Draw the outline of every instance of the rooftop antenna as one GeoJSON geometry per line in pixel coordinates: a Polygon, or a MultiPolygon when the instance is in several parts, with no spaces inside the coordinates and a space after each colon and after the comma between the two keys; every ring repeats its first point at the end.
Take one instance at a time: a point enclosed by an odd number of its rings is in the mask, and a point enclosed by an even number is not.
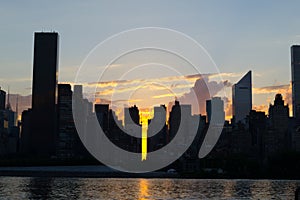
{"type": "Polygon", "coordinates": [[[10,89],[8,85],[8,98],[7,96],[8,100],[7,98],[7,104],[6,108],[7,110],[11,110],[10,99],[10,89]]]}
{"type": "Polygon", "coordinates": [[[16,106],[16,121],[17,123],[18,115],[18,101],[19,95],[17,93],[16,106]]]}

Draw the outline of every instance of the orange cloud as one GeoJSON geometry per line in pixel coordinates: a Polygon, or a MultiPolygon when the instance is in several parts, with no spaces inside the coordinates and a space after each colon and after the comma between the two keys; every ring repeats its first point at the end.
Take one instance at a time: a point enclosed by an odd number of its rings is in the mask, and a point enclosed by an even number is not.
{"type": "Polygon", "coordinates": [[[281,85],[273,86],[269,86],[258,88],[253,88],[253,93],[256,94],[262,94],[273,93],[284,92],[288,90],[290,86],[291,85],[286,84],[288,85],[281,85]]]}
{"type": "Polygon", "coordinates": [[[177,94],[171,93],[165,93],[167,94],[158,95],[151,97],[155,99],[156,99],[168,97],[178,97],[183,95],[184,93],[177,94]]]}
{"type": "Polygon", "coordinates": [[[264,94],[273,95],[270,100],[268,97],[266,100],[266,104],[260,105],[255,105],[254,104],[253,109],[260,111],[264,111],[267,115],[268,112],[269,104],[272,103],[272,105],[275,98],[275,95],[279,93],[280,95],[281,93],[286,104],[288,104],[290,112],[290,117],[292,114],[292,86],[290,82],[290,84],[284,85],[270,86],[258,88],[253,88],[253,93],[256,94],[264,94]]]}
{"type": "Polygon", "coordinates": [[[254,110],[259,111],[265,112],[267,115],[269,107],[269,106],[265,104],[261,104],[263,105],[254,105],[253,108],[254,110]]]}
{"type": "Polygon", "coordinates": [[[223,98],[224,103],[225,119],[230,121],[230,120],[232,117],[232,100],[226,97],[223,98]]]}

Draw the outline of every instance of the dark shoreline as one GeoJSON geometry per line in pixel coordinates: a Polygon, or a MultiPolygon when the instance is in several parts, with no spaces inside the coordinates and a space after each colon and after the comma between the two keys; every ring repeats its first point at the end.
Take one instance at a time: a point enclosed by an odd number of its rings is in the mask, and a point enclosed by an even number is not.
{"type": "Polygon", "coordinates": [[[21,171],[17,172],[13,171],[8,171],[2,172],[1,170],[0,175],[0,177],[51,177],[56,178],[60,177],[69,178],[145,178],[149,179],[156,178],[154,179],[163,178],[185,178],[175,174],[174,175],[158,174],[147,174],[141,173],[141,174],[121,173],[123,172],[117,173],[100,173],[80,172],[75,172],[77,173],[71,172],[31,172],[21,171]]]}
{"type": "Polygon", "coordinates": [[[289,177],[250,177],[244,176],[238,177],[222,175],[214,175],[210,176],[209,174],[204,175],[191,173],[187,174],[173,173],[168,173],[163,171],[144,173],[128,173],[115,170],[108,167],[102,166],[41,166],[39,167],[0,167],[0,177],[45,177],[54,178],[58,177],[71,178],[131,178],[162,179],[233,179],[240,180],[238,179],[249,180],[294,180],[296,181],[300,179],[289,177]]]}
{"type": "MultiPolygon", "coordinates": [[[[173,176],[158,175],[138,174],[127,174],[107,173],[100,174],[80,173],[41,173],[37,172],[33,173],[22,173],[24,172],[18,173],[12,173],[6,172],[4,173],[0,172],[0,177],[31,177],[60,178],[135,178],[154,179],[182,179],[186,177],[177,176],[173,175],[173,176]]],[[[197,179],[201,179],[199,178],[194,178],[197,179]]]]}
{"type": "Polygon", "coordinates": [[[102,166],[41,166],[39,167],[0,167],[0,176],[24,177],[63,177],[86,178],[178,178],[182,177],[179,174],[163,172],[136,173],[128,173],[115,170],[108,167],[102,166]]]}

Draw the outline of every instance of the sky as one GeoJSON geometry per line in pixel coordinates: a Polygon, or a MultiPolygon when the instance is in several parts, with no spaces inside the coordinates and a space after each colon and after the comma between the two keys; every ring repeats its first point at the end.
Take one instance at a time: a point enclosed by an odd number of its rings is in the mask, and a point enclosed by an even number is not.
{"type": "MultiPolygon", "coordinates": [[[[98,44],[114,34],[130,29],[144,27],[161,27],[175,30],[183,33],[191,37],[204,47],[216,64],[224,79],[231,83],[235,83],[251,69],[253,73],[253,100],[254,108],[265,110],[274,99],[275,93],[281,92],[288,103],[290,103],[290,45],[300,44],[300,14],[299,9],[300,1],[296,0],[284,1],[241,1],[235,0],[219,1],[215,0],[209,1],[118,1],[42,1],[10,1],[0,1],[0,85],[5,91],[9,87],[11,93],[27,96],[31,94],[32,63],[33,57],[33,36],[35,31],[56,31],[60,34],[59,57],[59,82],[73,82],[79,67],[90,51],[98,44]]],[[[228,99],[230,103],[230,88],[227,87],[228,99]]],[[[195,82],[188,82],[189,88],[194,86],[195,82]]],[[[189,92],[188,87],[180,93],[189,92]]]]}

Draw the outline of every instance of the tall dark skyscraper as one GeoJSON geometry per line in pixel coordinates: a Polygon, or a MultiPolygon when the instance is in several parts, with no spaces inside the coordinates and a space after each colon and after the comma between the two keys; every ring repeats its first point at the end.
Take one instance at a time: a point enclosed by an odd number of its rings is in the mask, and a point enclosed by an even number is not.
{"type": "Polygon", "coordinates": [[[6,92],[2,90],[1,91],[1,86],[0,89],[0,110],[4,110],[5,108],[6,96],[6,92]]]}
{"type": "Polygon", "coordinates": [[[176,100],[174,106],[173,104],[172,109],[169,115],[169,129],[168,142],[173,139],[178,131],[180,123],[181,117],[181,111],[179,101],[176,100]]]}
{"type": "Polygon", "coordinates": [[[34,44],[33,76],[32,97],[32,114],[31,133],[32,149],[33,153],[40,154],[50,154],[54,153],[55,148],[56,118],[55,109],[56,111],[56,91],[57,85],[58,51],[58,33],[53,32],[49,33],[39,32],[41,33],[35,33],[34,44]]]}
{"type": "MultiPolygon", "coordinates": [[[[139,110],[137,106],[135,105],[133,106],[128,108],[124,108],[124,123],[126,131],[130,132],[137,136],[141,136],[142,134],[142,127],[140,123],[140,119],[139,110]]],[[[141,142],[142,142],[141,138],[137,138],[131,137],[130,141],[131,149],[133,152],[140,153],[141,151],[141,142]]]]}
{"type": "Polygon", "coordinates": [[[293,116],[297,118],[298,120],[300,117],[300,45],[295,45],[291,47],[291,69],[292,75],[291,73],[292,79],[292,96],[293,112],[293,116]]]}

